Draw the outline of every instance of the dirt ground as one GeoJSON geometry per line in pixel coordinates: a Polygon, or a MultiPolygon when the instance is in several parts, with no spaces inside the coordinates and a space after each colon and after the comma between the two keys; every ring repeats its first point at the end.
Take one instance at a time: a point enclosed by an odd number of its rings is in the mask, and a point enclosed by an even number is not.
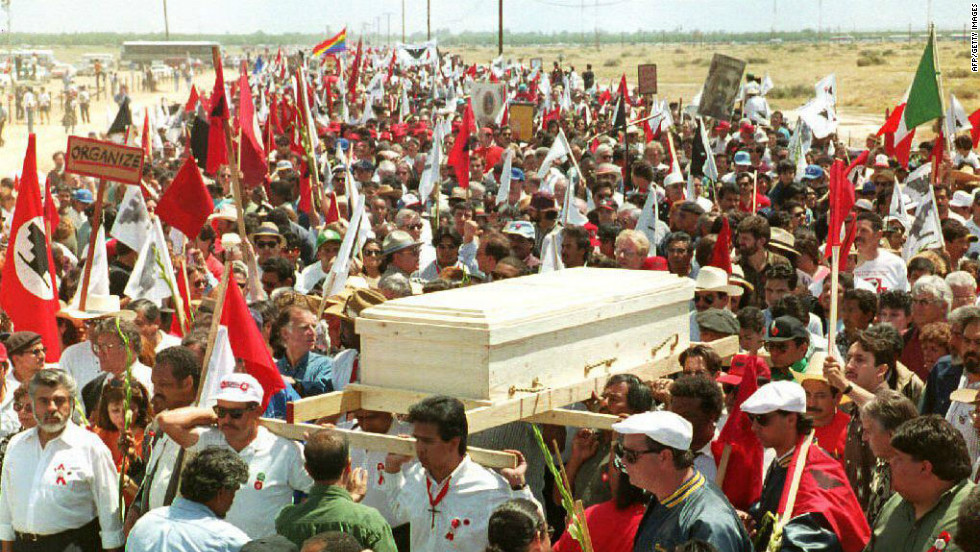
{"type": "MultiPolygon", "coordinates": [[[[706,76],[711,57],[716,51],[748,61],[746,72],[770,76],[776,86],[769,96],[771,107],[787,111],[790,121],[795,118],[791,112],[809,99],[818,80],[832,72],[837,74],[842,138],[858,146],[868,132],[874,132],[883,121],[885,110],[895,105],[908,87],[924,46],[924,39],[908,42],[836,44],[694,45],[605,45],[598,52],[589,46],[506,48],[505,57],[526,62],[540,56],[547,66],[560,58],[564,66],[573,65],[580,73],[590,61],[601,84],[614,83],[623,72],[631,82],[636,81],[636,64],[658,63],[660,96],[674,100],[694,97],[706,76]]],[[[969,113],[980,107],[980,77],[970,72],[968,45],[958,42],[939,42],[939,57],[945,91],[955,93],[969,113]]],[[[130,84],[134,124],[142,125],[144,107],[159,102],[161,98],[184,103],[189,92],[182,82],[178,90],[171,82],[164,83],[155,94],[131,85],[139,80],[135,72],[120,71],[122,82],[130,84]]],[[[52,154],[65,148],[67,136],[61,122],[62,113],[55,100],[50,124],[36,124],[39,170],[50,169],[52,154]]],[[[2,135],[6,144],[0,148],[0,174],[8,175],[20,170],[27,141],[26,121],[8,121],[2,135]]],[[[75,134],[84,135],[91,131],[103,132],[116,112],[116,104],[104,95],[91,103],[91,123],[76,125],[75,134]]],[[[55,48],[55,55],[61,61],[77,64],[82,54],[89,52],[110,52],[118,55],[118,47],[55,48]]],[[[467,62],[488,63],[496,54],[496,47],[460,47],[446,50],[460,53],[467,62]]],[[[210,90],[213,84],[213,72],[206,71],[193,78],[199,89],[210,90]]],[[[60,80],[52,80],[45,84],[55,97],[62,85],[60,80]]],[[[94,77],[76,77],[76,81],[94,90],[94,77]]],[[[225,70],[229,80],[238,74],[236,70],[225,70]]],[[[3,100],[12,108],[12,98],[8,92],[3,100]]],[[[919,129],[923,139],[932,134],[919,129]]]]}

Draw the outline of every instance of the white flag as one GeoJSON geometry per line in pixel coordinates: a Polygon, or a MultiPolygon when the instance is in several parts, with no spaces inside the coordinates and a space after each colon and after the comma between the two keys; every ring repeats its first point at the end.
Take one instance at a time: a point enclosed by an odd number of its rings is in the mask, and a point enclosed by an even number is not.
{"type": "Polygon", "coordinates": [[[580,212],[575,203],[575,194],[580,176],[576,170],[572,172],[564,198],[561,215],[561,222],[563,227],[576,226],[583,226],[589,222],[588,218],[580,212]]]}
{"type": "MultiPolygon", "coordinates": [[[[202,386],[200,399],[198,405],[205,408],[212,408],[216,403],[215,397],[218,392],[221,379],[235,371],[236,361],[230,345],[227,326],[219,325],[216,334],[213,351],[209,361],[207,372],[202,386]]],[[[228,285],[236,285],[231,280],[228,285]]]]}
{"type": "Polygon", "coordinates": [[[930,187],[927,198],[918,205],[910,230],[908,238],[903,247],[903,258],[907,262],[916,254],[925,249],[932,248],[940,248],[944,246],[939,217],[932,188],[930,187]]]}
{"type": "Polygon", "coordinates": [[[815,138],[821,139],[837,131],[838,122],[834,104],[828,96],[824,96],[813,99],[798,110],[799,117],[809,126],[815,138]]]}
{"type": "Polygon", "coordinates": [[[513,149],[509,148],[503,153],[503,165],[501,173],[500,180],[496,202],[498,206],[506,202],[510,193],[512,165],[514,154],[513,149]]]}
{"type": "Polygon", "coordinates": [[[134,251],[139,251],[146,242],[151,231],[150,217],[141,191],[140,186],[125,186],[125,192],[109,234],[134,251]]]}
{"type": "Polygon", "coordinates": [[[957,132],[967,131],[972,129],[972,125],[964,108],[954,94],[950,93],[950,102],[946,116],[944,120],[944,131],[951,140],[957,132]]]}
{"type": "Polygon", "coordinates": [[[541,250],[541,264],[539,267],[539,273],[544,273],[558,270],[562,270],[565,268],[561,259],[560,253],[562,245],[563,235],[560,229],[557,227],[543,239],[541,250]]]}
{"type": "Polygon", "coordinates": [[[125,294],[134,299],[145,298],[152,301],[160,307],[163,298],[171,297],[172,293],[168,283],[174,283],[174,272],[164,235],[159,219],[155,218],[152,223],[152,230],[149,237],[143,245],[125,289],[125,294]]]}
{"type": "Polygon", "coordinates": [[[332,296],[341,292],[345,288],[349,273],[351,255],[354,248],[355,237],[358,234],[357,229],[361,226],[361,222],[364,212],[364,201],[363,196],[359,196],[357,201],[353,208],[349,226],[338,252],[331,267],[330,273],[332,277],[332,282],[327,296],[332,296]]]}
{"type": "Polygon", "coordinates": [[[663,233],[658,231],[659,221],[659,202],[660,196],[655,185],[651,183],[643,208],[637,222],[635,229],[645,234],[650,242],[652,251],[657,246],[663,233]]]}
{"type": "Polygon", "coordinates": [[[440,167],[442,151],[442,145],[443,137],[441,129],[441,125],[436,125],[434,129],[432,147],[429,153],[426,157],[425,166],[422,173],[419,185],[419,199],[424,205],[431,195],[433,190],[440,183],[440,167]]]}
{"type": "Polygon", "coordinates": [[[760,95],[764,96],[770,91],[774,88],[774,84],[770,77],[771,76],[767,73],[763,79],[760,86],[760,95]]]}
{"type": "Polygon", "coordinates": [[[815,94],[817,99],[825,99],[831,106],[836,106],[837,100],[837,91],[836,74],[832,72],[831,74],[817,82],[815,86],[815,94]]]}
{"type": "Polygon", "coordinates": [[[559,132],[541,165],[538,172],[538,176],[542,179],[545,179],[551,166],[558,160],[563,159],[572,153],[564,133],[562,129],[559,129],[559,132]]]}
{"type": "MultiPolygon", "coordinates": [[[[95,295],[107,296],[110,294],[109,287],[109,272],[106,248],[106,244],[104,228],[100,225],[94,248],[93,259],[88,288],[88,297],[95,295]]],[[[74,309],[79,307],[82,286],[80,281],[71,305],[74,309]]],[[[89,253],[85,251],[82,256],[84,257],[89,253]]]]}

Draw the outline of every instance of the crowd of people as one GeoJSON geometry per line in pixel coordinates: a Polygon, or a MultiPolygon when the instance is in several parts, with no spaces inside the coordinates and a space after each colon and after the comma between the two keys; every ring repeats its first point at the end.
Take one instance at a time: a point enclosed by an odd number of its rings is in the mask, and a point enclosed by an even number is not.
{"type": "MultiPolygon", "coordinates": [[[[497,59],[489,65],[467,65],[454,55],[404,62],[397,51],[357,47],[325,66],[301,53],[247,59],[250,78],[226,82],[156,122],[139,191],[67,172],[63,152],[56,153],[45,183],[58,218],[47,235],[60,302],[57,343],[4,317],[0,401],[0,540],[5,551],[434,551],[875,551],[980,550],[980,425],[975,414],[980,386],[980,202],[972,172],[980,167],[970,134],[951,137],[952,151],[925,141],[904,165],[883,138],[872,135],[856,149],[830,135],[802,140],[805,129],[768,106],[759,79],[749,76],[728,120],[701,119],[693,106],[657,103],[627,86],[602,87],[589,65],[583,73],[555,62],[551,72],[497,59]],[[296,442],[269,431],[261,418],[284,419],[292,401],[339,391],[358,380],[361,344],[355,324],[362,311],[385,301],[578,267],[659,271],[693,280],[691,343],[670,375],[646,382],[628,372],[611,376],[593,399],[571,406],[621,418],[607,430],[514,422],[470,435],[463,401],[449,396],[426,396],[402,415],[362,408],[318,421],[325,426],[296,442]],[[168,251],[142,247],[122,231],[142,203],[153,214],[191,154],[206,168],[195,127],[215,115],[224,96],[233,119],[240,115],[243,92],[253,97],[265,164],[263,181],[252,184],[237,162],[221,163],[204,178],[214,209],[195,236],[164,225],[168,251]],[[245,300],[255,328],[278,372],[273,390],[239,358],[239,368],[207,387],[221,297],[233,286],[245,300]],[[534,131],[520,137],[503,112],[475,116],[465,94],[470,82],[505,83],[509,102],[531,103],[537,111],[534,131]],[[835,160],[850,165],[845,182],[856,195],[836,275],[828,262],[835,160]],[[415,457],[356,448],[340,430],[414,437],[415,457]],[[170,296],[152,296],[139,271],[147,253],[176,267],[170,296]],[[516,466],[494,471],[473,461],[468,446],[510,452],[516,466]],[[916,202],[933,201],[942,238],[924,242],[916,202]],[[932,162],[930,193],[911,196],[910,174],[932,162]],[[735,335],[739,353],[723,359],[710,343],[735,335]],[[549,467],[535,430],[562,452],[549,467]],[[584,516],[572,519],[565,493],[584,508],[584,516]]],[[[4,245],[9,251],[18,184],[0,179],[4,245]]],[[[243,137],[228,159],[240,159],[243,137]]],[[[116,103],[128,110],[124,87],[116,103]]]]}

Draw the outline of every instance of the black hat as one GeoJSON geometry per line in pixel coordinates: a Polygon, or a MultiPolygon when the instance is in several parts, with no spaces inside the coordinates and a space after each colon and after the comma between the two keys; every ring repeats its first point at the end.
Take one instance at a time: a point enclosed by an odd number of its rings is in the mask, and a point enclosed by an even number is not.
{"type": "Polygon", "coordinates": [[[770,324],[767,330],[767,335],[765,339],[768,342],[785,342],[796,338],[809,339],[809,334],[805,325],[796,318],[789,316],[782,316],[773,320],[770,324]]]}
{"type": "Polygon", "coordinates": [[[35,332],[27,331],[19,331],[11,334],[4,343],[9,355],[22,353],[36,343],[41,341],[41,336],[35,332]]]}
{"type": "Polygon", "coordinates": [[[730,311],[726,309],[718,309],[712,308],[698,313],[696,316],[696,323],[702,331],[706,330],[721,334],[730,335],[735,335],[739,333],[740,329],[740,325],[735,315],[730,311]]]}

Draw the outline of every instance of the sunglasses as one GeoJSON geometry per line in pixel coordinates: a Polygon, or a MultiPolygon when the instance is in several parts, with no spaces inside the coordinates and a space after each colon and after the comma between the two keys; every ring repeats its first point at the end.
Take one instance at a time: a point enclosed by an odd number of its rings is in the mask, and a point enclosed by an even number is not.
{"type": "Polygon", "coordinates": [[[752,423],[758,424],[759,426],[764,427],[768,425],[772,418],[773,413],[759,414],[752,414],[746,413],[748,420],[752,423]]]}
{"type": "Polygon", "coordinates": [[[235,420],[241,419],[245,413],[254,410],[254,406],[250,406],[242,408],[227,408],[219,406],[214,406],[213,409],[216,415],[219,420],[227,416],[235,420]]]}
{"type": "Polygon", "coordinates": [[[715,301],[715,296],[710,295],[695,294],[695,303],[700,303],[702,302],[709,306],[711,306],[715,301]]]}
{"type": "Polygon", "coordinates": [[[779,353],[785,353],[788,349],[788,342],[765,342],[764,346],[767,351],[775,351],[779,353]]]}
{"type": "Polygon", "coordinates": [[[274,248],[279,245],[279,241],[256,241],[256,248],[274,248]]]}
{"type": "Polygon", "coordinates": [[[381,256],[381,250],[377,250],[374,249],[370,250],[364,250],[363,253],[364,256],[373,257],[381,256]]]}
{"type": "Polygon", "coordinates": [[[420,230],[424,227],[422,223],[415,223],[417,224],[408,225],[406,228],[414,230],[420,230]]]}
{"type": "Polygon", "coordinates": [[[614,447],[614,452],[617,458],[619,458],[627,464],[633,464],[639,461],[640,457],[647,454],[653,454],[661,452],[664,449],[653,449],[641,450],[639,451],[625,448],[622,443],[616,443],[614,447]]]}

